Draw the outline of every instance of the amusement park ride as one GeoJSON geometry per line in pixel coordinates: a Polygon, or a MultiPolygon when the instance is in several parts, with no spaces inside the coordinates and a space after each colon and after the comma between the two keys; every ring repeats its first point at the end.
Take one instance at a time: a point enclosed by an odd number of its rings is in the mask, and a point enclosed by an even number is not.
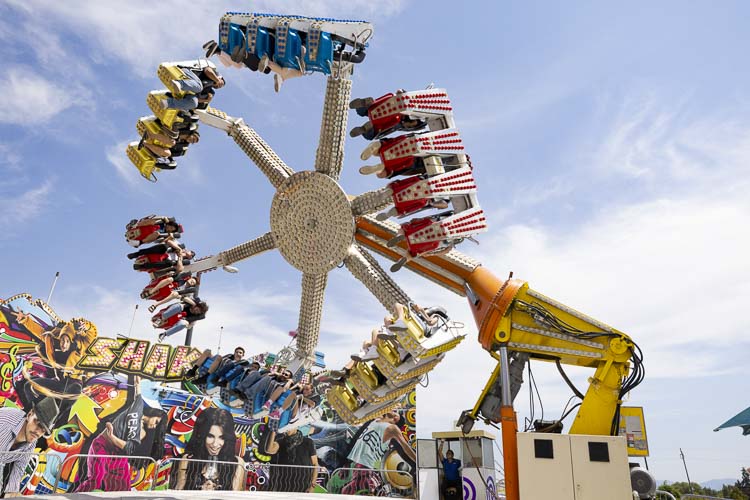
{"type": "MultiPolygon", "coordinates": [[[[459,426],[468,433],[476,420],[502,424],[507,499],[519,499],[518,431],[512,402],[520,387],[525,364],[534,359],[556,364],[566,383],[582,400],[570,429],[570,435],[617,436],[622,399],[643,380],[642,355],[630,336],[537,292],[521,279],[496,277],[485,265],[455,249],[463,241],[488,230],[472,173],[473,167],[453,118],[453,108],[446,90],[436,88],[388,93],[378,98],[351,99],[352,71],[363,59],[374,28],[367,22],[229,12],[221,18],[218,42],[206,43],[207,57],[218,55],[222,62],[263,72],[317,72],[328,76],[314,170],[296,171],[286,164],[248,124],[209,105],[213,89],[191,109],[168,106],[169,101],[193,96],[181,83],[214,64],[204,60],[162,64],[157,73],[168,90],[150,92],[148,103],[155,116],[140,118],[137,132],[145,138],[162,133],[176,138],[202,123],[226,132],[277,189],[270,206],[269,232],[186,266],[185,270],[198,274],[229,266],[276,248],[288,263],[303,273],[295,355],[286,361],[295,369],[310,368],[317,347],[328,272],[343,266],[372,293],[393,319],[373,341],[375,354],[353,364],[327,398],[346,422],[360,423],[385,413],[465,338],[445,314],[417,305],[375,258],[374,253],[394,262],[391,272],[404,268],[466,299],[476,321],[479,343],[498,363],[473,407],[460,415],[459,426]],[[351,108],[368,121],[350,132],[370,140],[360,159],[377,158],[378,164],[361,167],[360,172],[389,180],[381,189],[349,196],[340,184],[348,119],[351,108]],[[593,370],[585,395],[577,390],[566,376],[561,365],[585,366],[593,370]]],[[[175,167],[173,157],[162,158],[142,142],[128,145],[128,155],[145,178],[156,181],[155,172],[175,167]]],[[[598,493],[597,498],[632,498],[629,482],[598,493]]],[[[559,422],[545,423],[537,431],[557,429],[559,422]]],[[[595,498],[580,494],[574,498],[595,498]]]]}

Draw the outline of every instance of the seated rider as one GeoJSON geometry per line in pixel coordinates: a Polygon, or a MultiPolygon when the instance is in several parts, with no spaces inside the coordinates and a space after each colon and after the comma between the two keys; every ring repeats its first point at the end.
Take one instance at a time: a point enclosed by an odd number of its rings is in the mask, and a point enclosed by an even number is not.
{"type": "Polygon", "coordinates": [[[163,216],[157,216],[153,215],[137,220],[132,220],[126,227],[125,238],[131,246],[137,247],[142,244],[155,243],[162,241],[168,237],[178,238],[182,232],[182,226],[176,222],[174,218],[163,216]]]}
{"type": "Polygon", "coordinates": [[[427,126],[427,121],[420,118],[405,116],[401,116],[398,124],[393,127],[383,130],[376,129],[369,120],[362,125],[353,128],[350,132],[350,137],[357,137],[361,135],[364,138],[371,141],[394,132],[403,131],[410,132],[420,130],[427,126]]]}
{"type": "Polygon", "coordinates": [[[183,297],[180,302],[172,305],[161,310],[152,317],[152,325],[156,328],[161,328],[166,330],[159,334],[159,342],[163,341],[164,338],[190,326],[195,322],[205,318],[205,315],[209,308],[207,304],[197,297],[183,297]]]}
{"type": "Polygon", "coordinates": [[[190,272],[185,272],[177,274],[173,272],[163,276],[154,278],[141,292],[140,297],[145,300],[154,300],[158,301],[162,300],[166,297],[174,290],[185,288],[195,287],[198,283],[198,279],[193,277],[190,272]]]}
{"type": "Polygon", "coordinates": [[[245,351],[243,347],[239,346],[235,348],[235,349],[232,355],[228,357],[226,356],[221,359],[220,366],[212,371],[210,371],[207,381],[219,385],[218,381],[222,381],[226,382],[226,375],[237,366],[241,366],[244,367],[249,365],[249,361],[244,360],[245,351]]]}
{"type": "Polygon", "coordinates": [[[279,372],[270,372],[267,370],[260,370],[249,374],[237,385],[237,391],[243,395],[245,400],[249,402],[251,409],[251,414],[261,409],[261,402],[265,400],[267,394],[272,394],[280,386],[284,386],[293,376],[291,371],[285,369],[279,372]]]}
{"type": "Polygon", "coordinates": [[[285,80],[293,78],[300,77],[305,75],[305,70],[304,59],[306,51],[305,47],[301,45],[301,56],[296,58],[300,68],[300,69],[281,66],[272,59],[266,54],[260,60],[258,66],[259,71],[266,73],[268,69],[274,72],[274,86],[275,92],[279,92],[282,85],[285,80]]]}
{"type": "Polygon", "coordinates": [[[200,138],[200,133],[196,130],[184,130],[179,133],[177,143],[169,149],[170,157],[183,156],[187,150],[189,145],[199,142],[200,138]]]}
{"type": "MultiPolygon", "coordinates": [[[[231,55],[221,50],[217,42],[211,40],[203,45],[203,48],[206,49],[206,58],[217,55],[220,62],[226,67],[242,68],[244,66],[253,71],[259,71],[260,58],[253,52],[247,51],[243,45],[239,45],[235,46],[231,55]]],[[[270,73],[271,69],[267,67],[261,72],[266,74],[270,73]]]]}
{"type": "MultiPolygon", "coordinates": [[[[398,124],[383,130],[376,129],[370,120],[361,126],[355,127],[350,131],[350,137],[356,137],[361,135],[366,139],[371,141],[397,131],[415,131],[424,128],[427,124],[426,120],[410,117],[407,115],[397,114],[398,124]]],[[[389,98],[392,94],[388,94],[376,100],[371,97],[353,99],[349,105],[350,109],[355,109],[359,116],[369,116],[369,110],[374,104],[382,102],[382,100],[389,98]]],[[[406,93],[405,89],[397,89],[395,96],[406,93]]]]}
{"type": "Polygon", "coordinates": [[[149,253],[137,257],[133,265],[133,269],[139,271],[153,273],[171,272],[182,273],[185,265],[189,265],[195,256],[195,251],[179,248],[177,249],[171,248],[163,253],[149,253]]]}
{"type": "Polygon", "coordinates": [[[187,78],[172,80],[170,87],[171,92],[159,100],[162,109],[177,109],[183,111],[190,111],[196,108],[205,107],[211,100],[215,92],[214,88],[220,88],[224,86],[225,82],[223,78],[216,70],[213,64],[204,59],[200,59],[195,64],[187,65],[179,64],[177,65],[187,78]],[[172,92],[178,92],[185,95],[181,97],[175,97],[172,92]]]}
{"type": "Polygon", "coordinates": [[[127,254],[128,259],[136,259],[136,261],[142,257],[157,255],[173,252],[179,252],[185,250],[185,245],[176,241],[170,235],[164,238],[163,242],[147,247],[141,249],[131,253],[127,254]]]}
{"type": "MultiPolygon", "coordinates": [[[[191,297],[195,296],[197,294],[198,290],[197,286],[191,286],[189,287],[177,288],[173,289],[171,293],[156,303],[148,307],[149,312],[153,312],[157,307],[167,303],[173,300],[178,299],[182,300],[182,298],[191,297]]],[[[189,280],[197,284],[197,281],[194,277],[189,280]]]]}
{"type": "MultiPolygon", "coordinates": [[[[232,352],[224,355],[213,355],[210,349],[206,349],[197,360],[194,361],[190,370],[186,374],[186,378],[192,379],[197,383],[205,383],[206,381],[204,377],[213,373],[220,368],[223,363],[230,360],[235,356],[232,352]],[[206,373],[201,378],[195,379],[199,371],[203,372],[202,368],[205,368],[206,373]]],[[[244,352],[244,348],[239,347],[234,350],[240,349],[244,352]]]]}
{"type": "MultiPolygon", "coordinates": [[[[308,384],[301,384],[290,379],[284,385],[276,387],[262,408],[264,410],[269,411],[269,418],[280,418],[283,413],[292,407],[292,405],[298,402],[299,397],[308,398],[312,395],[313,391],[312,385],[308,384]],[[276,408],[272,411],[270,411],[274,406],[276,408]]],[[[294,409],[295,415],[298,405],[294,409]]]]}
{"type": "Polygon", "coordinates": [[[144,147],[158,159],[171,157],[170,148],[175,145],[178,134],[167,128],[162,125],[160,127],[160,132],[154,132],[146,128],[139,144],[139,148],[144,147]]]}

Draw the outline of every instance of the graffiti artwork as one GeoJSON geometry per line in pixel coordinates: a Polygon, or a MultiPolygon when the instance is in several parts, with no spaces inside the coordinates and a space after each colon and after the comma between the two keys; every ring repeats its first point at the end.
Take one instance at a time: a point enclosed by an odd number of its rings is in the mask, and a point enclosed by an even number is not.
{"type": "Polygon", "coordinates": [[[84,317],[63,321],[45,304],[24,294],[0,301],[0,466],[3,491],[36,494],[61,492],[118,491],[160,489],[302,491],[406,497],[414,491],[416,398],[413,390],[398,408],[360,426],[346,425],[324,397],[333,382],[326,372],[294,374],[274,361],[284,358],[266,354],[244,358],[243,347],[221,358],[188,346],[174,346],[135,339],[99,336],[96,326],[84,317]]]}

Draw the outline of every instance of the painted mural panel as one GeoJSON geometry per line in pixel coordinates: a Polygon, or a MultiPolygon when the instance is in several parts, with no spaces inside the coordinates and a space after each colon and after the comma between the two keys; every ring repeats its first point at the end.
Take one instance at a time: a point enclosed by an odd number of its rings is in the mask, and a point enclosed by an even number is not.
{"type": "Polygon", "coordinates": [[[277,357],[266,353],[245,359],[215,356],[192,347],[155,344],[137,339],[106,337],[87,318],[60,319],[49,307],[25,294],[0,301],[0,477],[5,493],[39,494],[43,493],[167,489],[310,491],[385,496],[411,496],[413,484],[416,408],[415,392],[408,394],[397,409],[358,427],[343,423],[324,396],[333,379],[326,372],[293,374],[274,362],[277,357]]]}

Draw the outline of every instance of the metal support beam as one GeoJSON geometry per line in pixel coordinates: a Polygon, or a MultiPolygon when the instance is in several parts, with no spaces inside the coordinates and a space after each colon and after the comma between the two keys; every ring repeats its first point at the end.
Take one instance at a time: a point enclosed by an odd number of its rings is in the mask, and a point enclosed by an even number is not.
{"type": "Polygon", "coordinates": [[[371,254],[364,249],[354,244],[350,249],[349,255],[344,261],[344,263],[353,276],[363,283],[388,312],[393,312],[395,309],[395,304],[399,303],[407,305],[412,302],[408,296],[382,268],[371,254]]]}
{"type": "MultiPolygon", "coordinates": [[[[341,74],[340,77],[328,76],[325,98],[322,116],[318,148],[316,153],[315,170],[326,174],[334,180],[338,180],[343,167],[345,142],[352,82],[347,74],[341,74]]],[[[335,68],[334,75],[340,68],[335,68]]]]}
{"type": "Polygon", "coordinates": [[[233,138],[236,143],[267,177],[273,186],[277,188],[287,178],[293,174],[294,170],[287,166],[261,137],[240,118],[234,118],[217,109],[210,107],[206,110],[200,110],[196,112],[203,123],[227,132],[233,138]]]}
{"type": "Polygon", "coordinates": [[[352,211],[355,217],[379,212],[393,205],[393,191],[387,186],[380,189],[366,192],[351,199],[352,211]]]}
{"type": "Polygon", "coordinates": [[[327,274],[317,274],[303,273],[302,280],[302,292],[296,340],[297,352],[305,358],[305,367],[309,368],[314,360],[314,353],[318,343],[324,298],[324,294],[327,281],[327,274]]]}

